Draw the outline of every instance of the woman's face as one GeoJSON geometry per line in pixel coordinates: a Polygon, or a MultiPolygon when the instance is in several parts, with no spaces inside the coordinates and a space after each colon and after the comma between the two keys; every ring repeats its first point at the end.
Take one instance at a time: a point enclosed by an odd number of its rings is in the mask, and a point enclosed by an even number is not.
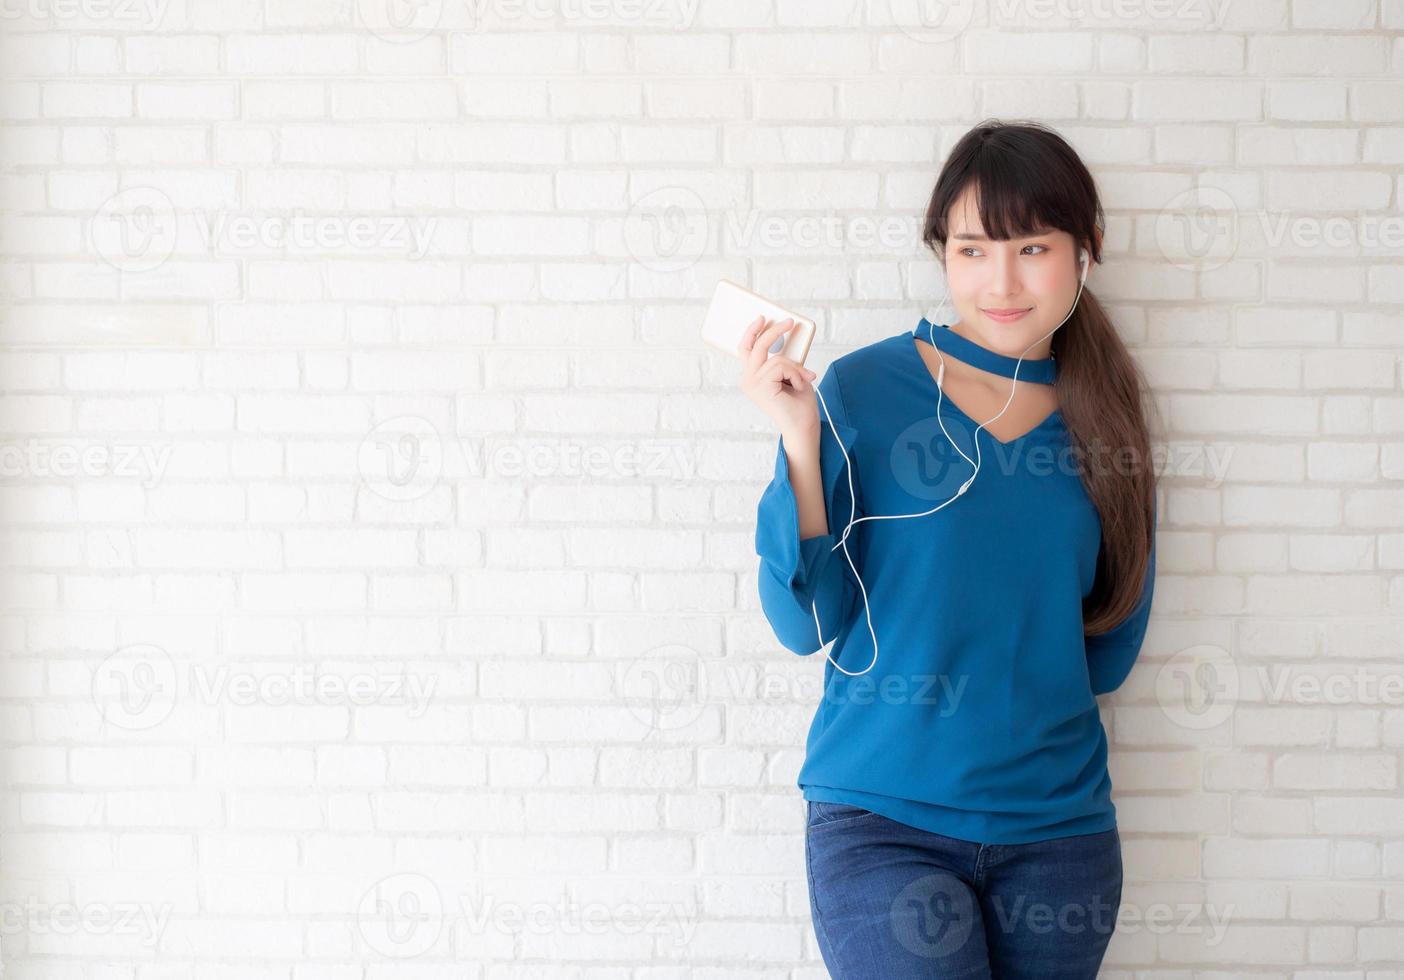
{"type": "Polygon", "coordinates": [[[1067,315],[1077,295],[1079,280],[1078,248],[1072,235],[1059,229],[1006,241],[988,240],[980,223],[973,187],[966,187],[950,209],[949,236],[945,246],[945,268],[950,296],[958,314],[959,333],[991,350],[1016,358],[1036,359],[1048,357],[1054,330],[1067,315]],[[1017,312],[1012,318],[997,315],[1010,310],[1017,312]]]}

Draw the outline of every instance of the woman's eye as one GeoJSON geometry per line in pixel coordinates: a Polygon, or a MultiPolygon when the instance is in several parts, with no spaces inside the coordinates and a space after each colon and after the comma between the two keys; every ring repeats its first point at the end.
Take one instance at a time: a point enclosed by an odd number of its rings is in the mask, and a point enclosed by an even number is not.
{"type": "MultiPolygon", "coordinates": [[[[971,247],[962,247],[959,251],[960,254],[967,257],[977,257],[970,253],[978,252],[978,249],[971,247]]],[[[1044,252],[1049,250],[1048,246],[1038,245],[1029,245],[1024,247],[1024,250],[1031,249],[1039,249],[1044,252]]]]}

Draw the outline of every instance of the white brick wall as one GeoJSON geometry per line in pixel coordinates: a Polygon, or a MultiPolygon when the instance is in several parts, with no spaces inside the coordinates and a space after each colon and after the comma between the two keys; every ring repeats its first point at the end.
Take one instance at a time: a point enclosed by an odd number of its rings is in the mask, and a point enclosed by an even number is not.
{"type": "Polygon", "coordinates": [[[735,390],[736,365],[697,342],[698,317],[717,277],[736,277],[812,311],[823,324],[813,364],[908,327],[940,294],[938,269],[916,240],[922,209],[944,152],[981,117],[1039,118],[1067,134],[1096,172],[1108,209],[1107,263],[1092,282],[1144,367],[1164,414],[1160,583],[1142,663],[1103,707],[1125,851],[1125,906],[1103,975],[1116,978],[1404,979],[1404,373],[1404,1],[1298,0],[953,4],[955,21],[923,23],[916,0],[461,0],[262,3],[252,0],[25,0],[0,5],[0,678],[0,941],[10,980],[370,980],[449,976],[487,980],[817,980],[824,975],[809,923],[797,774],[821,665],[783,652],[757,609],[752,522],[776,436],[735,390]]]}

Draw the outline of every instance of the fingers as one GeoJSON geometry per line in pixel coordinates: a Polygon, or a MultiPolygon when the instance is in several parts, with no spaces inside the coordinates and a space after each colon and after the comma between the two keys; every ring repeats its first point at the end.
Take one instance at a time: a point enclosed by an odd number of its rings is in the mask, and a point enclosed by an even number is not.
{"type": "Polygon", "coordinates": [[[738,342],[737,349],[738,353],[744,357],[749,354],[754,338],[755,332],[766,322],[764,316],[758,316],[749,325],[738,342]]]}
{"type": "Polygon", "coordinates": [[[780,383],[786,381],[797,390],[808,390],[817,374],[784,355],[772,355],[761,368],[758,376],[766,380],[780,383]]]}
{"type": "Polygon", "coordinates": [[[790,321],[771,321],[759,316],[758,323],[753,323],[747,334],[748,347],[745,357],[751,370],[757,370],[769,356],[769,349],[778,335],[783,333],[790,321]]]}
{"type": "Polygon", "coordinates": [[[809,380],[805,372],[797,365],[792,362],[783,366],[781,374],[783,381],[787,381],[795,390],[803,392],[809,389],[809,380]]]}
{"type": "Polygon", "coordinates": [[[753,323],[748,329],[746,339],[742,343],[750,342],[749,352],[744,355],[748,369],[754,372],[764,364],[769,356],[769,349],[777,337],[786,332],[794,323],[792,318],[779,321],[765,321],[765,327],[757,332],[757,324],[753,323]]]}

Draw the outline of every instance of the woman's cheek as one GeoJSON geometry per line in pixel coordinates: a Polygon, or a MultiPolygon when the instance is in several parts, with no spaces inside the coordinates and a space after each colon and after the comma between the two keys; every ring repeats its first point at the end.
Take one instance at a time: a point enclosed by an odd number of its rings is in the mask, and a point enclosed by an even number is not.
{"type": "Polygon", "coordinates": [[[948,270],[948,284],[952,297],[964,301],[978,294],[981,289],[981,285],[979,273],[973,269],[956,267],[948,270]]]}
{"type": "MultiPolygon", "coordinates": [[[[1041,297],[1050,298],[1060,297],[1068,289],[1069,281],[1062,270],[1054,269],[1050,264],[1047,268],[1042,267],[1026,272],[1023,278],[1025,287],[1030,291],[1041,297]]],[[[1072,288],[1076,289],[1076,278],[1072,277],[1071,282],[1072,288]]]]}

